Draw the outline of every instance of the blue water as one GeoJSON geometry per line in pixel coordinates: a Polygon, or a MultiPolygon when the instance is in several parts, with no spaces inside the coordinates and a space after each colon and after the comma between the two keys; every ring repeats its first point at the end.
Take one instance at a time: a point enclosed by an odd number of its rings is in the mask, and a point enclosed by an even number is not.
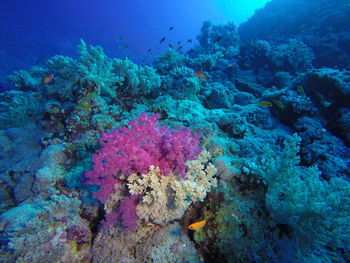
{"type": "Polygon", "coordinates": [[[350,3],[346,0],[263,0],[121,1],[109,0],[45,1],[1,0],[0,9],[0,262],[271,262],[350,262],[350,32],[350,3]]]}
{"type": "MultiPolygon", "coordinates": [[[[60,54],[75,56],[77,43],[82,38],[89,44],[102,46],[108,55],[116,57],[127,57],[140,63],[150,62],[154,56],[159,54],[167,49],[169,43],[175,46],[178,41],[185,41],[191,38],[195,40],[203,21],[208,20],[218,23],[226,23],[230,21],[240,23],[246,20],[248,15],[252,15],[255,9],[263,6],[266,0],[249,1],[249,4],[240,1],[234,4],[229,1],[160,1],[156,0],[148,1],[137,0],[133,1],[122,1],[106,0],[102,4],[92,0],[86,0],[70,1],[66,0],[49,3],[47,1],[37,0],[31,2],[18,0],[14,1],[4,0],[1,4],[0,16],[1,38],[0,49],[2,50],[1,57],[0,79],[2,80],[14,70],[26,69],[35,64],[42,63],[53,55],[60,54]],[[163,45],[158,44],[162,36],[167,38],[163,45]],[[153,49],[152,54],[146,52],[150,49],[153,49]],[[168,30],[171,26],[175,28],[170,32],[168,30]],[[128,44],[128,49],[123,48],[128,44]],[[236,11],[234,15],[231,11],[236,11]]],[[[194,45],[184,44],[182,50],[187,50],[194,45]]]]}

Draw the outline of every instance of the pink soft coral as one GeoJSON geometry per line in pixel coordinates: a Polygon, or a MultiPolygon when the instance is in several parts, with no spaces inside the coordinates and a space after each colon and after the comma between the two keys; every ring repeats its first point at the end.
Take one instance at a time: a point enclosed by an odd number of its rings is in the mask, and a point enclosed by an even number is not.
{"type": "Polygon", "coordinates": [[[114,211],[108,214],[106,214],[105,219],[102,223],[105,228],[107,228],[118,221],[121,221],[123,226],[124,226],[127,231],[133,231],[137,227],[137,223],[136,223],[138,218],[136,212],[136,207],[138,203],[139,199],[139,195],[132,195],[123,199],[120,204],[119,207],[118,211],[114,211]]]}
{"type": "Polygon", "coordinates": [[[192,135],[189,129],[170,130],[168,127],[160,127],[158,123],[159,115],[155,114],[150,115],[143,113],[134,120],[128,123],[129,128],[123,127],[115,130],[111,132],[102,134],[100,140],[103,144],[101,149],[97,150],[92,159],[94,164],[93,169],[85,174],[87,184],[95,184],[100,185],[100,190],[94,193],[94,197],[99,199],[103,203],[107,200],[113,189],[114,184],[119,181],[114,177],[119,173],[127,176],[133,173],[147,173],[150,165],[159,166],[163,174],[167,175],[172,172],[179,174],[184,177],[186,176],[185,167],[185,162],[188,160],[196,159],[201,150],[199,146],[199,134],[192,135]]]}

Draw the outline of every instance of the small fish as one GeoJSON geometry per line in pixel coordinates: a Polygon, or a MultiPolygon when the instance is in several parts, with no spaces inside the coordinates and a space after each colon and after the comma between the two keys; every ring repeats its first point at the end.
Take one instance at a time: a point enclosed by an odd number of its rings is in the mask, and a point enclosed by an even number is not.
{"type": "Polygon", "coordinates": [[[262,100],[258,102],[259,105],[265,107],[272,107],[273,105],[270,101],[266,101],[262,100]]]}
{"type": "Polygon", "coordinates": [[[180,46],[175,50],[180,51],[182,48],[182,46],[180,46]]]}
{"type": "Polygon", "coordinates": [[[169,27],[169,31],[173,30],[174,28],[174,26],[170,26],[172,27],[169,27]]]}
{"type": "Polygon", "coordinates": [[[123,39],[123,37],[119,37],[119,40],[122,41],[123,39]]]}
{"type": "Polygon", "coordinates": [[[53,79],[54,78],[54,74],[49,74],[45,76],[44,76],[41,82],[42,85],[46,85],[50,83],[53,79]]]}
{"type": "Polygon", "coordinates": [[[130,46],[126,45],[125,44],[124,49],[126,49],[130,46]]]}
{"type": "Polygon", "coordinates": [[[173,45],[169,43],[168,46],[171,48],[173,48],[173,45]]]}
{"type": "Polygon", "coordinates": [[[188,226],[188,229],[192,230],[196,230],[200,229],[205,226],[206,222],[206,220],[204,220],[197,222],[193,223],[188,226]]]}
{"type": "Polygon", "coordinates": [[[321,105],[327,108],[328,107],[332,104],[332,103],[328,101],[323,100],[319,102],[321,103],[321,105]]]}
{"type": "Polygon", "coordinates": [[[286,107],[280,100],[276,99],[272,101],[274,102],[273,103],[283,111],[285,108],[286,107]]]}
{"type": "Polygon", "coordinates": [[[192,43],[192,39],[188,39],[187,42],[188,43],[192,43]]]}
{"type": "Polygon", "coordinates": [[[296,88],[297,92],[301,95],[305,95],[305,93],[304,89],[302,85],[297,85],[296,88]]]}
{"type": "Polygon", "coordinates": [[[213,42],[217,42],[223,39],[223,37],[221,36],[216,37],[213,41],[213,42]]]}
{"type": "Polygon", "coordinates": [[[166,39],[166,37],[164,37],[160,39],[160,43],[164,42],[166,39]]]}
{"type": "Polygon", "coordinates": [[[199,71],[195,71],[197,72],[194,72],[194,75],[199,78],[202,79],[208,79],[208,75],[203,72],[199,71]]]}
{"type": "Polygon", "coordinates": [[[181,41],[179,41],[178,40],[177,45],[179,45],[183,42],[181,41]]]}
{"type": "Polygon", "coordinates": [[[151,49],[149,49],[148,48],[147,53],[149,53],[153,50],[151,49]]]}
{"type": "Polygon", "coordinates": [[[41,98],[42,96],[43,95],[39,93],[36,93],[32,95],[37,98],[41,98]]]}
{"type": "Polygon", "coordinates": [[[7,227],[9,225],[9,221],[8,220],[4,220],[6,221],[2,222],[2,225],[0,227],[0,231],[4,231],[7,227]]]}

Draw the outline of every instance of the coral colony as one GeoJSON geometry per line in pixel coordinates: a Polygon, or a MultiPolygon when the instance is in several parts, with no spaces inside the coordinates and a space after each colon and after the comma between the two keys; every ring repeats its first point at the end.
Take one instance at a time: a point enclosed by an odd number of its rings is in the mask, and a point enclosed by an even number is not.
{"type": "Polygon", "coordinates": [[[122,127],[108,133],[102,134],[100,141],[104,145],[91,157],[94,165],[92,170],[84,174],[87,179],[86,184],[95,184],[100,186],[100,189],[92,195],[105,204],[106,214],[105,226],[109,226],[121,218],[123,226],[134,229],[136,226],[137,214],[144,219],[151,217],[158,217],[157,221],[161,223],[180,218],[192,201],[202,201],[211,187],[216,185],[215,175],[216,171],[215,167],[209,163],[206,169],[202,166],[204,152],[200,155],[202,159],[186,163],[187,161],[197,159],[202,151],[199,146],[199,135],[191,135],[190,129],[171,130],[166,127],[161,127],[157,124],[158,114],[149,115],[144,113],[126,125],[130,128],[122,127]],[[115,206],[120,199],[119,211],[108,211],[115,206]],[[155,209],[151,206],[161,209],[164,215],[156,215],[160,211],[149,212],[155,209]],[[168,208],[166,204],[170,202],[174,202],[176,209],[168,208]],[[126,195],[124,189],[116,185],[119,184],[127,185],[126,195]],[[172,196],[168,194],[169,189],[173,191],[172,196]]]}
{"type": "MultiPolygon", "coordinates": [[[[15,72],[8,77],[9,84],[0,89],[0,158],[1,200],[0,229],[1,237],[0,262],[163,262],[340,262],[350,262],[350,52],[348,8],[335,1],[305,1],[273,0],[238,28],[231,24],[217,25],[205,21],[196,40],[185,39],[155,58],[152,64],[140,65],[126,59],[108,57],[100,46],[89,46],[81,39],[76,58],[56,54],[42,65],[15,72]],[[188,52],[182,52],[184,43],[192,46],[188,52]],[[308,20],[301,24],[299,17],[307,14],[308,20]]],[[[173,32],[178,28],[169,26],[165,30],[173,32]]],[[[160,44],[166,45],[168,40],[159,38],[160,44]]]]}

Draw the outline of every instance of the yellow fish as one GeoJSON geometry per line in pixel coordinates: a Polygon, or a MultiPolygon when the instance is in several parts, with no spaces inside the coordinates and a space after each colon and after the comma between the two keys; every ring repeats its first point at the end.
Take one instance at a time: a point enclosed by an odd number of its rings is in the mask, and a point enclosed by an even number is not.
{"type": "Polygon", "coordinates": [[[190,224],[188,227],[188,229],[192,230],[196,230],[200,229],[205,226],[206,222],[206,220],[203,220],[198,222],[190,224]]]}
{"type": "Polygon", "coordinates": [[[305,95],[305,93],[304,89],[302,85],[297,85],[296,88],[297,92],[301,95],[305,95]]]}
{"type": "Polygon", "coordinates": [[[197,72],[194,72],[194,75],[199,78],[202,79],[208,79],[208,75],[207,75],[203,72],[199,71],[195,71],[197,72]]]}
{"type": "Polygon", "coordinates": [[[260,106],[267,107],[272,107],[273,105],[270,101],[266,101],[262,100],[263,101],[259,101],[258,103],[260,106]]]}
{"type": "Polygon", "coordinates": [[[277,100],[273,100],[274,104],[280,108],[282,110],[284,110],[285,106],[281,101],[276,99],[277,100]]]}
{"type": "Polygon", "coordinates": [[[54,74],[49,74],[45,76],[42,78],[41,84],[43,85],[43,86],[50,83],[53,79],[54,78],[54,74]]]}

